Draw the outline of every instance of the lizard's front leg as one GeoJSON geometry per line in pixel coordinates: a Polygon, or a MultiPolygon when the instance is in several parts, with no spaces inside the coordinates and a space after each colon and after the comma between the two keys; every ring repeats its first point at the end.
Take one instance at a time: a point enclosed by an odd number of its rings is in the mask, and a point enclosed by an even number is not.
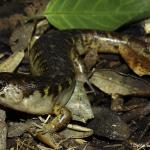
{"type": "Polygon", "coordinates": [[[52,114],[56,115],[56,117],[51,121],[43,126],[43,129],[50,132],[54,132],[58,131],[63,128],[67,126],[67,125],[70,121],[72,117],[71,114],[71,113],[65,106],[55,105],[53,109],[52,114]]]}
{"type": "Polygon", "coordinates": [[[53,148],[56,149],[60,146],[61,141],[65,140],[63,139],[65,138],[56,133],[56,131],[58,131],[67,126],[67,125],[70,121],[72,117],[71,116],[71,112],[64,106],[59,105],[55,105],[52,111],[52,114],[56,115],[56,116],[53,120],[46,124],[44,124],[40,130],[35,128],[35,127],[29,129],[28,132],[30,133],[40,141],[53,148]]]}

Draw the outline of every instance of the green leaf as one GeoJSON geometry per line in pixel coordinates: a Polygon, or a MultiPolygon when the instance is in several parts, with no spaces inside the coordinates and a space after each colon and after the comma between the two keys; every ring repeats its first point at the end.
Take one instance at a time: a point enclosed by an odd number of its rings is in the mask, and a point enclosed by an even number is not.
{"type": "Polygon", "coordinates": [[[51,0],[47,6],[46,10],[44,12],[44,16],[46,16],[50,23],[56,27],[60,29],[96,29],[105,30],[107,31],[114,30],[127,23],[131,21],[133,21],[141,19],[148,17],[150,17],[150,0],[51,0]]]}

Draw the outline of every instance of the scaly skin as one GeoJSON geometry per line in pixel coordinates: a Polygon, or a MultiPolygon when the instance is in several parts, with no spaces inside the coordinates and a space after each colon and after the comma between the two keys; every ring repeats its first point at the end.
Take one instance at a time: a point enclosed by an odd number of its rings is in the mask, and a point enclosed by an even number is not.
{"type": "Polygon", "coordinates": [[[135,40],[127,36],[120,36],[116,34],[100,32],[101,31],[92,31],[72,30],[70,31],[52,31],[43,35],[37,40],[33,46],[29,51],[29,55],[32,73],[32,76],[18,75],[17,74],[3,73],[0,74],[0,104],[4,105],[11,108],[21,111],[34,114],[48,114],[53,113],[57,115],[50,125],[49,130],[55,131],[63,127],[70,121],[71,117],[70,111],[66,109],[64,105],[66,104],[73,92],[75,84],[75,70],[81,68],[72,64],[78,60],[76,52],[83,54],[90,50],[95,49],[99,52],[110,53],[120,53],[120,49],[124,49],[128,48],[131,49],[140,50],[146,54],[145,57],[149,57],[149,50],[143,41],[135,40]]]}

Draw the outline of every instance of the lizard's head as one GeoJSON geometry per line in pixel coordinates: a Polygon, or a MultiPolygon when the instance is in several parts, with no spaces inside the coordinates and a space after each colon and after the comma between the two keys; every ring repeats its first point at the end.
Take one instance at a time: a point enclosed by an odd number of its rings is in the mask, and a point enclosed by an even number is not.
{"type": "Polygon", "coordinates": [[[23,97],[23,93],[22,89],[20,85],[21,81],[17,78],[18,77],[14,75],[16,74],[6,73],[0,73],[0,104],[1,104],[5,106],[12,107],[12,105],[20,102],[21,100],[22,102],[23,97]]]}

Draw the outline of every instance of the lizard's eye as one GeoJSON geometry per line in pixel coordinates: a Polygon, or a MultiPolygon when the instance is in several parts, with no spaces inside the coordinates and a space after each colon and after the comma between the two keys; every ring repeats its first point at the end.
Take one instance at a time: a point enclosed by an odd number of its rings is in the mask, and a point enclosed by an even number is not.
{"type": "Polygon", "coordinates": [[[0,90],[1,92],[4,88],[6,84],[6,82],[1,80],[0,81],[0,90]]]}

